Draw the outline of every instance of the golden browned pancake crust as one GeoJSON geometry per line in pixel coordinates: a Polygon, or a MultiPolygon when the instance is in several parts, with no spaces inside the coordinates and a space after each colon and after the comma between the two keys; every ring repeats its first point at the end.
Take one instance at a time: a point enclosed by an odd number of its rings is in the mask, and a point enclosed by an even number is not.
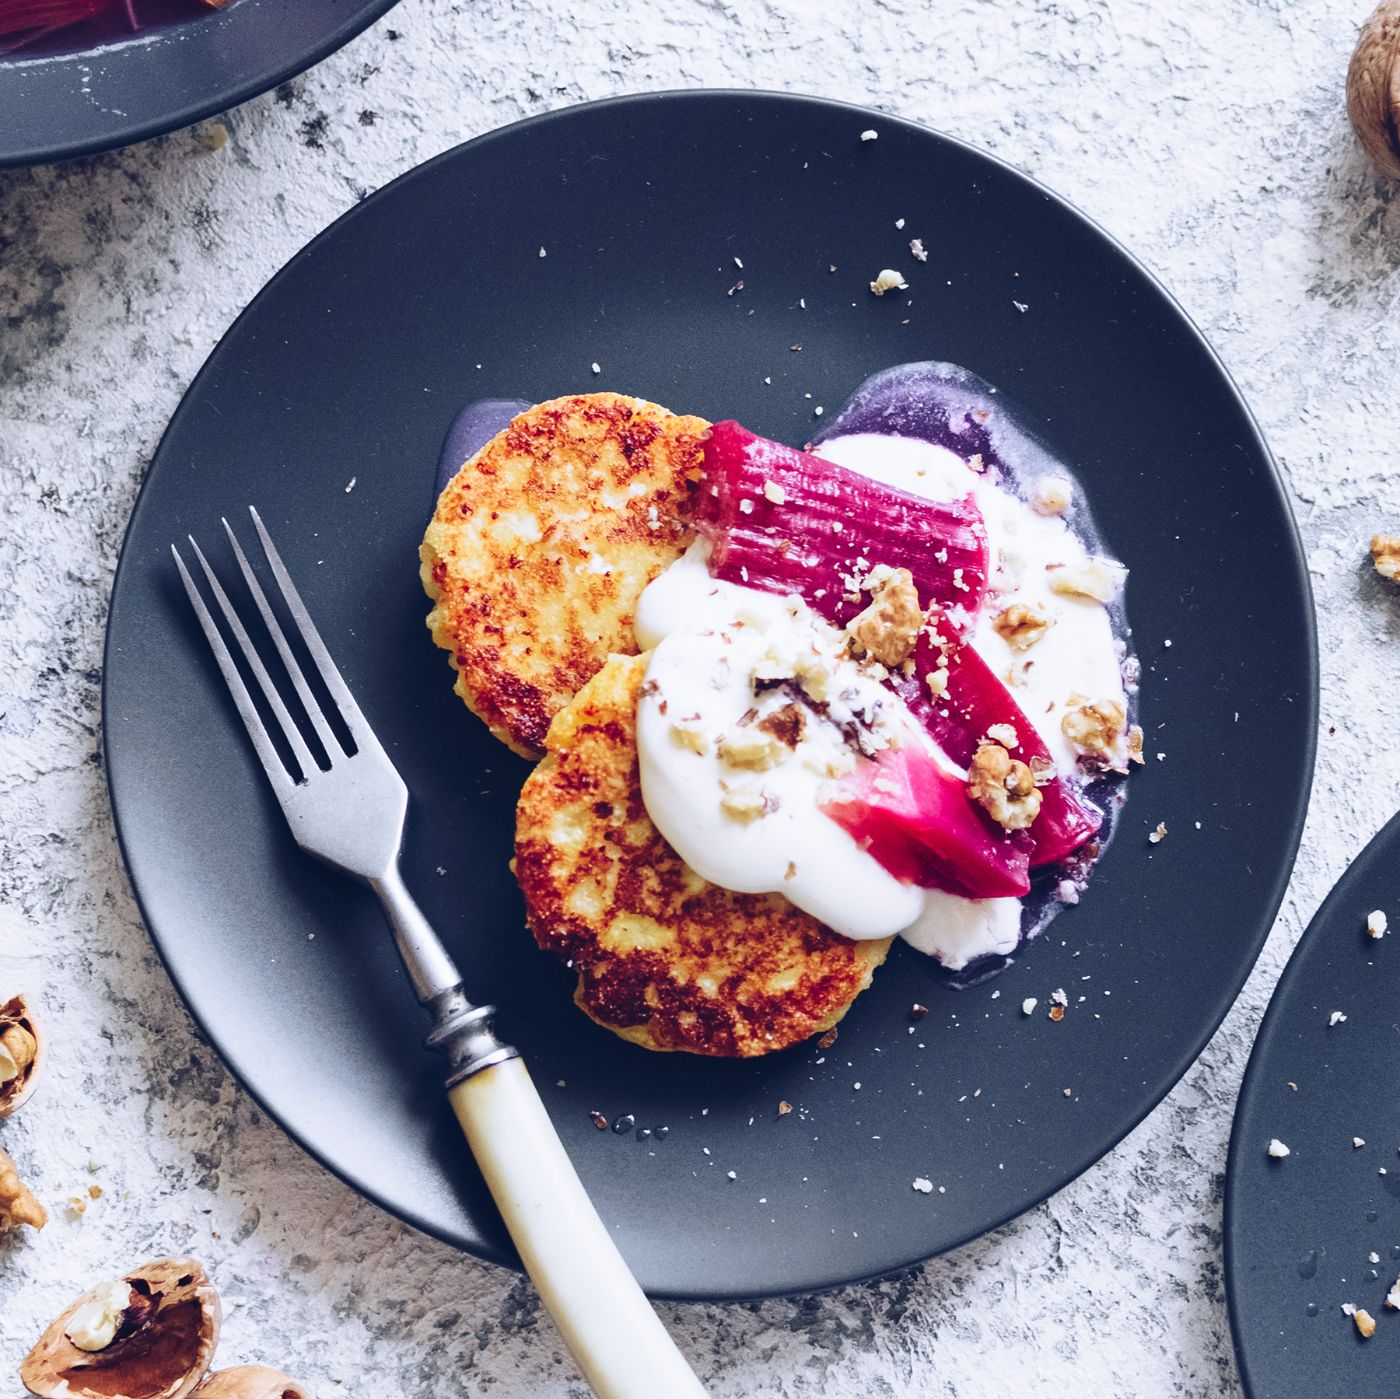
{"type": "Polygon", "coordinates": [[[853,941],[839,936],[777,894],[740,895],[709,884],[687,867],[654,827],[642,802],[636,753],[635,711],[647,664],[644,656],[614,656],[553,720],[547,736],[548,755],[525,782],[518,805],[515,870],[525,897],[530,928],[540,946],[570,961],[580,977],[575,1000],[597,1022],[644,1047],[720,1056],[754,1056],[780,1049],[836,1024],[889,950],[889,940],[853,941]]]}
{"type": "Polygon", "coordinates": [[[461,468],[440,497],[420,551],[422,584],[435,603],[427,621],[436,642],[450,653],[457,674],[456,691],[497,737],[527,757],[541,753],[551,718],[599,668],[609,654],[634,652],[633,618],[640,593],[691,542],[690,503],[698,480],[704,420],[676,415],[643,400],[606,392],[553,399],[523,413],[461,468]]]}

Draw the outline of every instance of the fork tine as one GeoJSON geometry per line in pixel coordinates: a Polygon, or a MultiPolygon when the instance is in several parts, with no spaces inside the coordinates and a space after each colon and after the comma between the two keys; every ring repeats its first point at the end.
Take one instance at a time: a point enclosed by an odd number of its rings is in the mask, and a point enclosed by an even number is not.
{"type": "Polygon", "coordinates": [[[256,751],[275,790],[280,794],[292,786],[293,782],[268,733],[228,649],[176,546],[172,544],[171,551],[188,597],[256,751]]]}
{"type": "Polygon", "coordinates": [[[344,751],[326,721],[321,709],[307,682],[301,666],[293,653],[282,628],[227,519],[223,517],[222,522],[241,572],[302,704],[332,763],[344,751]]]}
{"type": "Polygon", "coordinates": [[[367,721],[340,674],[256,509],[250,506],[249,511],[269,563],[281,589],[284,599],[303,641],[332,697],[361,749],[378,745],[367,721]]]}
{"type": "Polygon", "coordinates": [[[310,778],[320,770],[297,726],[289,714],[281,697],[224,590],[193,536],[187,537],[221,612],[260,688],[266,701],[276,717],[300,767],[303,778],[310,778]]]}

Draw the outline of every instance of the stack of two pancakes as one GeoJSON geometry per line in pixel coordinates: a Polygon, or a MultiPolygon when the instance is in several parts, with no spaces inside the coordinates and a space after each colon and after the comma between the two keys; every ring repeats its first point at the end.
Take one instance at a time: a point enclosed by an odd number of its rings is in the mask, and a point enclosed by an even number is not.
{"type": "Polygon", "coordinates": [[[889,940],[855,942],[839,936],[777,894],[737,894],[706,882],[686,865],[653,826],[641,797],[634,720],[648,660],[637,652],[633,618],[642,589],[689,546],[708,424],[635,398],[593,393],[557,399],[526,411],[463,465],[441,494],[421,550],[423,584],[434,603],[427,624],[457,671],[456,691],[501,741],[523,756],[542,758],[522,789],[517,810],[515,873],[524,894],[530,929],[541,947],[567,960],[579,974],[575,1002],[598,1023],[649,1049],[751,1057],[779,1049],[834,1026],[883,961],[889,940]]]}

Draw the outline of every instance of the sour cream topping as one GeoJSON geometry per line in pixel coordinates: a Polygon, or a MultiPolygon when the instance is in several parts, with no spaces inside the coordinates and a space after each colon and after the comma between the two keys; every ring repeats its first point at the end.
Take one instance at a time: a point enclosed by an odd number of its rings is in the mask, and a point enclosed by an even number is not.
{"type": "MultiPolygon", "coordinates": [[[[962,776],[869,664],[850,658],[843,634],[794,597],[781,598],[710,577],[707,544],[698,539],[685,556],[647,587],[635,619],[639,644],[652,653],[637,715],[642,798],[659,831],[687,864],[708,881],[738,892],[778,892],[844,936],[865,940],[897,934],[954,970],[987,953],[1010,953],[1020,937],[1019,899],[972,900],[899,882],[820,809],[821,800],[863,751],[920,742],[962,776]]],[[[991,570],[987,597],[973,627],[970,641],[1003,680],[1044,739],[1061,772],[1073,774],[1075,753],[1060,727],[1066,709],[1086,698],[1124,700],[1120,649],[1104,605],[1054,588],[1055,573],[1092,563],[1083,544],[1057,513],[1042,513],[945,449],[913,439],[866,434],[827,440],[819,454],[874,479],[931,500],[959,499],[971,490],[986,522],[991,570]],[[997,629],[996,617],[1014,602],[1034,608],[1049,624],[1034,645],[1018,651],[997,629]]],[[[1067,480],[1056,478],[1033,487],[1055,511],[1073,489],[1067,480]]]]}

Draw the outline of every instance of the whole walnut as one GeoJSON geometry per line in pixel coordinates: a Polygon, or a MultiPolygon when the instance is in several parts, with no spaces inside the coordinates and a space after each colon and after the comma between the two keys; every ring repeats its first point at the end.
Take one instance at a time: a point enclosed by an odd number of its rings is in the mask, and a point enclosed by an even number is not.
{"type": "Polygon", "coordinates": [[[1400,0],[1383,0],[1362,27],[1348,70],[1346,92],[1348,115],[1363,148],[1378,172],[1390,178],[1400,179],[1400,76],[1400,0]]]}

